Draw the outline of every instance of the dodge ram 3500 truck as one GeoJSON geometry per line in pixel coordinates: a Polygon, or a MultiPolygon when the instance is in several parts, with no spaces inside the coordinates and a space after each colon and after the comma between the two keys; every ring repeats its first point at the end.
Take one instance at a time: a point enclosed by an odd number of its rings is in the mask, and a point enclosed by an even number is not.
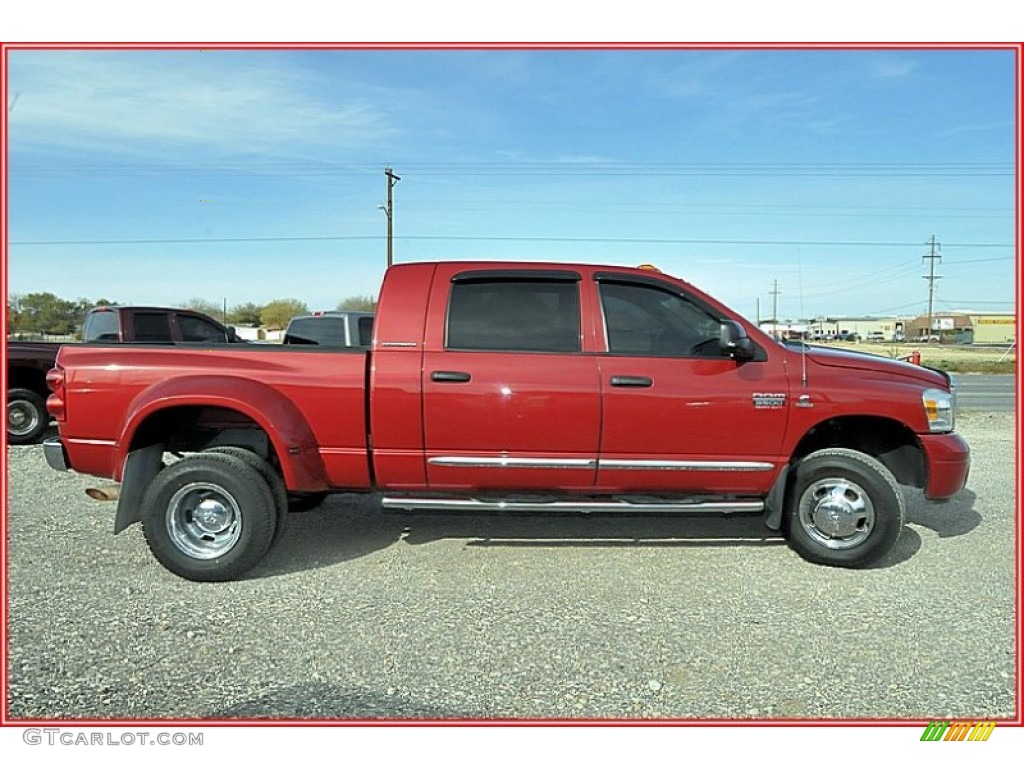
{"type": "Polygon", "coordinates": [[[118,498],[115,533],[140,520],[151,552],[166,568],[188,579],[206,581],[235,579],[261,561],[292,502],[331,492],[379,491],[386,510],[764,513],[768,528],[784,531],[795,550],[810,561],[857,568],[876,562],[893,547],[904,525],[904,485],[920,487],[929,500],[946,500],[963,489],[969,469],[969,447],[954,430],[954,400],[950,378],[942,372],[874,356],[798,345],[784,346],[688,283],[651,270],[568,264],[423,263],[392,266],[382,284],[371,350],[289,346],[64,347],[47,379],[53,392],[47,403],[61,434],[44,445],[49,465],[120,481],[92,495],[118,498]]]}

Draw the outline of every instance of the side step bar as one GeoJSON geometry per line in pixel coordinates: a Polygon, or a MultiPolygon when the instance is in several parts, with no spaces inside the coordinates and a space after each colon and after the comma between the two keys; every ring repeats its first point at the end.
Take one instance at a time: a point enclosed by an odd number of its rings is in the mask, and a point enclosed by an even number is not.
{"type": "Polygon", "coordinates": [[[561,499],[543,500],[489,500],[466,497],[427,497],[383,496],[382,503],[383,509],[409,511],[418,510],[453,512],[497,512],[501,511],[528,512],[560,511],[590,513],[602,512],[665,513],[730,513],[763,512],[765,507],[763,500],[744,500],[632,501],[621,499],[597,500],[565,500],[561,499]]]}

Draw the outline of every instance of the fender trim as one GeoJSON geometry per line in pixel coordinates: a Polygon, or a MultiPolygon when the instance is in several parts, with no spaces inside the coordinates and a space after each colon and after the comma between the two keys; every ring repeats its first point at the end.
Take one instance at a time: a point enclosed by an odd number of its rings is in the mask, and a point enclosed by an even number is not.
{"type": "Polygon", "coordinates": [[[233,376],[204,375],[184,376],[162,381],[140,392],[129,407],[118,444],[119,450],[127,451],[141,424],[149,417],[163,410],[176,407],[210,407],[234,410],[250,419],[264,431],[275,449],[288,490],[311,492],[327,490],[326,472],[313,431],[298,407],[282,393],[261,382],[233,376]]]}

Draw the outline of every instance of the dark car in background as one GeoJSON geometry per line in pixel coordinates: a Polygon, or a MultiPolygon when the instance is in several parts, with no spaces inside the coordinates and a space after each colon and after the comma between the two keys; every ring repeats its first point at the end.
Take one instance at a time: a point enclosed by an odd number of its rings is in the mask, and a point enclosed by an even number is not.
{"type": "MultiPolygon", "coordinates": [[[[221,344],[242,342],[233,329],[204,314],[186,309],[151,307],[104,306],[92,309],[86,314],[82,331],[83,343],[194,343],[221,344]]],[[[24,341],[8,340],[6,347],[7,369],[7,437],[10,444],[25,444],[35,442],[45,431],[49,423],[44,403],[49,393],[46,383],[46,374],[54,365],[58,350],[66,342],[24,341]]]]}
{"type": "Polygon", "coordinates": [[[293,345],[314,345],[338,348],[368,348],[372,345],[374,313],[349,311],[323,311],[292,318],[284,334],[283,343],[293,345]]]}

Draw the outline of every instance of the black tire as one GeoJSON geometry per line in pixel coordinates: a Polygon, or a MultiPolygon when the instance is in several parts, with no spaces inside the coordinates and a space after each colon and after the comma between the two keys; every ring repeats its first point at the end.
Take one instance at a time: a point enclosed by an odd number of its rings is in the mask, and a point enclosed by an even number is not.
{"type": "Polygon", "coordinates": [[[159,472],[147,489],[143,499],[142,520],[145,539],[152,553],[163,566],[180,576],[193,581],[225,581],[237,578],[257,564],[268,550],[273,540],[279,514],[271,488],[256,469],[235,455],[205,452],[189,456],[159,472]],[[204,517],[195,514],[202,509],[204,517]]]}
{"type": "Polygon", "coordinates": [[[830,448],[815,452],[805,457],[796,465],[787,496],[785,521],[791,547],[808,561],[827,565],[854,568],[869,566],[885,556],[895,545],[904,527],[905,503],[902,489],[888,469],[873,457],[850,449],[830,448]]]}
{"type": "Polygon", "coordinates": [[[49,416],[46,410],[45,399],[34,391],[22,388],[9,389],[7,395],[7,406],[8,424],[7,429],[8,443],[17,445],[35,443],[49,426],[49,416]]]}
{"type": "Polygon", "coordinates": [[[254,468],[269,486],[274,498],[277,512],[277,523],[275,528],[274,541],[278,540],[282,534],[285,524],[285,514],[289,509],[289,498],[283,480],[268,461],[252,451],[241,447],[233,446],[216,446],[205,451],[205,453],[216,453],[235,456],[254,468]]]}
{"type": "Polygon", "coordinates": [[[322,504],[328,494],[324,492],[298,492],[287,494],[288,512],[305,512],[313,509],[322,504]]]}

